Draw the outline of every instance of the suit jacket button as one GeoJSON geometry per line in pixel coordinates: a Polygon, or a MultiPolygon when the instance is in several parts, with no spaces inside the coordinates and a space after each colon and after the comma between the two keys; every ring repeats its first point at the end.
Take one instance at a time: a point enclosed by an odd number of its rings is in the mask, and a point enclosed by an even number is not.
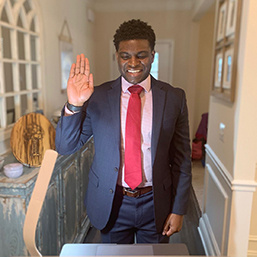
{"type": "Polygon", "coordinates": [[[113,193],[113,189],[110,189],[109,192],[112,193],[113,193]]]}
{"type": "Polygon", "coordinates": [[[119,171],[119,170],[116,166],[114,170],[117,172],[119,171]]]}

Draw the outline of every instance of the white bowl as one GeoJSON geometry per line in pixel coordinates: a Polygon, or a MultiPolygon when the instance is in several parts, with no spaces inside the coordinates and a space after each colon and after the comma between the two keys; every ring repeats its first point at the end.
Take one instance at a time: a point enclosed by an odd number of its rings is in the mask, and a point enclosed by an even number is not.
{"type": "Polygon", "coordinates": [[[23,165],[19,163],[10,163],[12,164],[8,164],[4,166],[4,173],[7,177],[12,178],[17,178],[21,176],[23,172],[23,165]]]}

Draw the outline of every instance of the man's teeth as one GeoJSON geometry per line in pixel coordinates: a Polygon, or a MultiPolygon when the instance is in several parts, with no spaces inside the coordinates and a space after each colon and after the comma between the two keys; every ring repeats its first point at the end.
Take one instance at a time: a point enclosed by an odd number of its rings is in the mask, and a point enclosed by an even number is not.
{"type": "Polygon", "coordinates": [[[133,73],[137,73],[141,71],[139,70],[128,70],[128,72],[133,73]]]}

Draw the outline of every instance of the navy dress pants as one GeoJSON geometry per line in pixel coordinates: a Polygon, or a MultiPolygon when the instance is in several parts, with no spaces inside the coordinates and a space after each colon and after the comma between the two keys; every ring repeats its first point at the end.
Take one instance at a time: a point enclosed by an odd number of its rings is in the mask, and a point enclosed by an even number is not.
{"type": "Polygon", "coordinates": [[[138,197],[132,197],[125,195],[123,195],[121,187],[117,186],[115,197],[114,199],[112,211],[110,219],[106,227],[101,231],[101,235],[102,243],[132,244],[135,243],[146,243],[150,244],[157,243],[166,243],[170,242],[168,237],[156,232],[154,213],[153,192],[151,191],[138,197]]]}

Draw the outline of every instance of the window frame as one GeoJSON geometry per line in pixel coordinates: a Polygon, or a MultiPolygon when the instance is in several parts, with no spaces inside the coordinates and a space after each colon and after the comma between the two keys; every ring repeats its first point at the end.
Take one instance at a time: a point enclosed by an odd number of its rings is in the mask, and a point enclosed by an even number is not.
{"type": "Polygon", "coordinates": [[[34,0],[4,0],[0,7],[0,88],[0,154],[9,150],[9,148],[4,141],[10,139],[12,127],[19,118],[26,113],[36,111],[39,109],[43,111],[44,109],[43,96],[42,65],[42,57],[41,20],[39,14],[39,9],[34,0]],[[8,63],[11,64],[12,76],[12,91],[6,92],[6,88],[4,72],[4,65],[8,63]],[[4,56],[3,42],[2,27],[9,29],[10,36],[10,40],[9,44],[11,53],[8,57],[4,56]],[[8,122],[7,112],[11,112],[7,108],[7,97],[12,97],[14,102],[13,115],[11,122],[8,122]],[[19,58],[18,32],[23,33],[24,47],[24,59],[19,58]],[[20,71],[22,65],[25,82],[22,89],[20,71]],[[25,103],[26,109],[25,113],[21,109],[22,98],[25,103]],[[2,20],[2,16],[4,9],[6,13],[7,21],[2,20]],[[19,20],[21,21],[23,26],[19,26],[19,20]],[[33,80],[36,81],[36,87],[33,83],[33,80]],[[24,101],[24,96],[26,96],[26,101],[24,101]],[[37,100],[35,101],[35,96],[37,100]]]}

